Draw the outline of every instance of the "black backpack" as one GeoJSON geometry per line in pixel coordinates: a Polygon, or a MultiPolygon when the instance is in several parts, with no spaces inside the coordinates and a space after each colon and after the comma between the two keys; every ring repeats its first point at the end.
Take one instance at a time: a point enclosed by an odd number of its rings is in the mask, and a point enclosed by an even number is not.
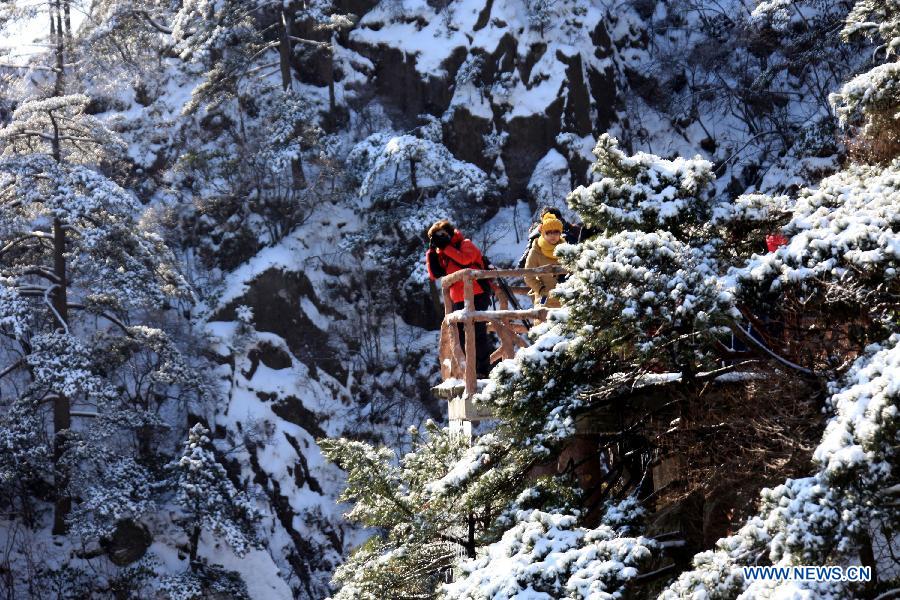
{"type": "Polygon", "coordinates": [[[521,269],[525,268],[528,256],[531,250],[534,243],[534,239],[529,239],[528,244],[526,247],[517,264],[517,268],[521,269]]]}
{"type": "Polygon", "coordinates": [[[517,264],[517,268],[521,269],[525,267],[528,255],[530,252],[536,239],[540,236],[539,229],[540,223],[533,223],[529,229],[529,233],[526,246],[517,264]]]}

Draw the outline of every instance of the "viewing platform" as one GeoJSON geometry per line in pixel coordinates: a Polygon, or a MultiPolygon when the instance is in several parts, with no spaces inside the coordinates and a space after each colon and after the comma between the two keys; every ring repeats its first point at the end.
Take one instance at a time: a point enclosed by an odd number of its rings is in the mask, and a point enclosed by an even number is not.
{"type": "Polygon", "coordinates": [[[436,396],[448,401],[448,417],[451,422],[472,422],[491,418],[490,411],[473,403],[473,396],[484,388],[488,380],[478,380],[474,360],[467,361],[467,357],[474,357],[476,353],[475,322],[487,322],[488,330],[496,334],[501,345],[489,357],[492,364],[499,360],[513,358],[517,350],[528,345],[525,335],[533,323],[545,320],[550,309],[544,307],[520,309],[515,296],[526,296],[527,288],[498,285],[496,281],[506,277],[521,277],[525,275],[562,275],[568,272],[558,264],[538,268],[486,270],[468,269],[458,271],[442,278],[441,283],[445,313],[440,332],[439,357],[442,383],[431,389],[436,396]],[[474,280],[487,281],[494,291],[497,309],[480,311],[475,309],[474,280]],[[454,311],[449,287],[460,281],[464,282],[464,309],[454,311]],[[461,344],[458,325],[464,327],[465,349],[461,344]]]}

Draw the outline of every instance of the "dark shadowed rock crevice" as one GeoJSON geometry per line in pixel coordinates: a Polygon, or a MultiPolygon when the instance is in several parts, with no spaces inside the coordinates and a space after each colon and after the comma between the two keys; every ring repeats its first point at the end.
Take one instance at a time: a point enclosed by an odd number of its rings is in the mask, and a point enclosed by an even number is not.
{"type": "Polygon", "coordinates": [[[272,267],[262,273],[251,282],[246,293],[229,303],[210,319],[216,321],[228,321],[236,319],[237,306],[246,305],[253,309],[254,326],[257,331],[271,332],[283,338],[292,354],[307,365],[319,367],[340,381],[346,379],[346,371],[332,343],[328,332],[324,331],[302,310],[301,302],[304,298],[308,299],[319,313],[333,320],[344,318],[321,300],[320,295],[303,272],[288,272],[272,267]]]}
{"type": "Polygon", "coordinates": [[[382,45],[371,45],[350,40],[348,47],[371,60],[375,66],[374,78],[376,92],[396,119],[399,127],[411,127],[417,124],[419,115],[426,114],[440,116],[446,111],[452,97],[452,82],[458,69],[468,55],[466,49],[462,47],[455,48],[448,58],[441,64],[441,69],[438,73],[423,75],[416,69],[416,56],[382,45]]]}
{"type": "Polygon", "coordinates": [[[324,438],[326,434],[319,424],[319,419],[316,414],[305,407],[300,399],[294,396],[279,397],[272,393],[258,392],[255,394],[262,400],[270,403],[272,411],[278,416],[287,421],[303,428],[315,438],[324,438]]]}
{"type": "Polygon", "coordinates": [[[508,122],[508,141],[501,154],[509,181],[509,186],[506,198],[510,200],[525,197],[525,191],[538,161],[555,145],[556,137],[560,132],[560,124],[565,98],[557,97],[543,115],[530,115],[526,117],[515,117],[508,122]]]}
{"type": "Polygon", "coordinates": [[[146,526],[129,519],[125,519],[119,522],[110,538],[103,540],[102,544],[108,555],[110,562],[121,567],[133,563],[143,557],[153,541],[153,536],[146,526]]]}
{"type": "Polygon", "coordinates": [[[445,145],[456,157],[476,165],[484,171],[489,173],[493,165],[493,159],[484,153],[484,136],[491,133],[493,126],[492,121],[472,114],[469,110],[462,106],[454,106],[449,115],[443,119],[444,137],[445,145]]]}

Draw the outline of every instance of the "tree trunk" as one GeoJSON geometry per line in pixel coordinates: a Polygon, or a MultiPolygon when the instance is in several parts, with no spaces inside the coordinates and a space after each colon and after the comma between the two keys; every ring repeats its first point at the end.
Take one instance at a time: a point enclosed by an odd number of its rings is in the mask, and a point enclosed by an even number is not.
{"type": "Polygon", "coordinates": [[[872,543],[872,537],[867,533],[860,535],[860,551],[859,549],[860,564],[871,569],[871,580],[865,584],[865,589],[870,592],[874,592],[878,585],[878,570],[877,572],[878,563],[876,559],[872,543]]]}
{"type": "Polygon", "coordinates": [[[55,43],[56,77],[54,88],[54,96],[62,96],[64,92],[64,39],[63,20],[61,0],[56,0],[51,8],[51,34],[55,43]]]}
{"type": "MultiPolygon", "coordinates": [[[[287,91],[292,89],[291,59],[292,57],[291,30],[291,23],[294,16],[285,9],[283,7],[280,12],[281,24],[279,35],[279,60],[283,91],[287,91]]],[[[306,182],[302,164],[302,159],[299,155],[291,160],[291,169],[292,183],[295,190],[305,188],[306,182]]]]}
{"type": "MultiPolygon", "coordinates": [[[[67,528],[66,519],[71,509],[72,502],[68,492],[68,474],[61,464],[65,448],[65,433],[71,428],[71,409],[69,399],[60,392],[54,400],[53,410],[54,440],[54,475],[55,499],[53,535],[65,535],[67,528]]],[[[53,227],[53,236],[54,273],[59,280],[53,296],[53,307],[56,313],[54,320],[59,319],[63,328],[67,327],[68,320],[67,309],[67,288],[65,254],[66,238],[62,222],[56,217],[53,227]]]]}
{"type": "Polygon", "coordinates": [[[138,449],[139,455],[144,459],[149,461],[152,457],[152,449],[153,429],[149,426],[142,426],[137,429],[136,433],[138,444],[138,449]]]}
{"type": "Polygon", "coordinates": [[[287,91],[292,88],[291,60],[292,52],[292,46],[290,38],[291,33],[290,22],[290,18],[284,9],[282,9],[280,15],[281,26],[279,32],[279,63],[283,90],[287,91]]]}
{"type": "MultiPolygon", "coordinates": [[[[69,399],[59,391],[54,401],[53,411],[54,423],[54,475],[55,499],[53,534],[62,536],[67,530],[66,519],[71,509],[72,502],[68,492],[68,474],[61,465],[65,447],[65,432],[71,428],[71,409],[69,399]]],[[[58,320],[61,328],[67,332],[68,328],[66,250],[66,233],[62,222],[57,216],[53,223],[53,268],[57,281],[53,296],[52,305],[54,313],[52,321],[58,320]]],[[[58,125],[51,110],[49,115],[53,128],[52,151],[55,162],[61,162],[61,151],[58,125]]],[[[59,15],[57,11],[57,34],[60,31],[59,15]]],[[[57,51],[61,54],[61,47],[57,51]]]]}
{"type": "Polygon", "coordinates": [[[190,548],[190,564],[192,571],[197,563],[198,547],[201,529],[199,525],[195,525],[190,534],[189,544],[190,548]]]}
{"type": "Polygon", "coordinates": [[[71,52],[73,45],[72,41],[71,20],[70,10],[71,6],[71,0],[63,0],[64,23],[65,25],[64,33],[65,37],[66,48],[71,52]]]}
{"type": "Polygon", "coordinates": [[[473,560],[476,556],[475,529],[476,521],[474,514],[469,513],[468,518],[468,526],[466,550],[467,557],[473,560]]]}
{"type": "Polygon", "coordinates": [[[332,36],[328,54],[328,62],[326,75],[329,95],[329,111],[333,119],[336,108],[335,86],[334,69],[334,45],[336,41],[333,34],[332,36]]]}

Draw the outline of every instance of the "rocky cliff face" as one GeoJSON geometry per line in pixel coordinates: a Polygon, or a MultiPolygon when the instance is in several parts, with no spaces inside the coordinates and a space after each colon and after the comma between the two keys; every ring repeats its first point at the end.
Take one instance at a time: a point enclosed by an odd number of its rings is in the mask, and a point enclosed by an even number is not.
{"type": "Polygon", "coordinates": [[[424,113],[442,120],[444,143],[454,154],[499,178],[505,176],[502,196],[504,203],[529,197],[528,186],[536,165],[552,148],[563,154],[581,181],[586,177],[583,151],[597,135],[613,128],[619,120],[621,51],[609,34],[610,16],[602,7],[562,1],[549,7],[512,0],[451,2],[437,7],[424,3],[413,3],[400,10],[394,3],[382,3],[367,12],[349,36],[349,46],[373,62],[377,94],[407,123],[413,123],[424,113]],[[570,139],[587,140],[573,152],[570,139]]]}
{"type": "Polygon", "coordinates": [[[407,325],[391,314],[374,315],[365,312],[371,310],[359,267],[346,254],[324,252],[340,230],[351,231],[360,226],[353,212],[335,209],[315,214],[310,221],[276,245],[262,251],[226,277],[223,288],[209,314],[206,326],[219,364],[215,373],[224,403],[209,420],[217,425],[217,433],[237,450],[230,456],[235,478],[258,487],[271,511],[267,537],[274,560],[298,597],[314,599],[328,596],[330,575],[348,550],[362,541],[361,532],[344,521],[336,499],[343,487],[342,472],[320,456],[317,439],[346,436],[397,443],[407,424],[421,422],[425,416],[441,418],[440,409],[428,395],[431,376],[436,370],[435,358],[428,355],[437,335],[407,325]]]}
{"type": "MultiPolygon", "coordinates": [[[[782,97],[771,89],[744,91],[736,72],[745,78],[767,60],[755,48],[746,16],[735,2],[702,19],[680,0],[624,3],[609,11],[600,4],[567,0],[549,4],[516,0],[456,0],[448,2],[391,1],[360,3],[345,7],[362,16],[357,26],[339,37],[337,80],[338,96],[348,112],[347,125],[334,127],[334,134],[358,141],[361,116],[366,115],[368,130],[411,130],[431,118],[439,121],[441,141],[456,157],[486,171],[499,187],[485,214],[510,226],[505,208],[525,199],[532,210],[542,203],[561,205],[567,191],[589,180],[590,153],[597,135],[609,131],[621,138],[626,149],[690,156],[699,153],[719,163],[719,188],[733,193],[768,185],[779,186],[810,165],[789,163],[794,140],[810,141],[803,132],[812,114],[822,119],[823,107],[805,101],[787,106],[778,136],[765,134],[756,119],[760,97],[782,97]],[[728,83],[712,92],[706,84],[717,77],[728,83]],[[764,179],[774,169],[786,177],[764,179]]],[[[253,307],[256,342],[243,346],[229,339],[230,379],[239,382],[284,450],[282,467],[262,459],[272,441],[247,446],[252,471],[245,473],[266,488],[286,539],[285,556],[312,593],[325,587],[328,571],[355,539],[330,502],[339,487],[339,474],[319,460],[314,438],[326,434],[402,440],[402,428],[427,415],[443,419],[443,408],[427,395],[436,372],[434,357],[436,312],[425,318],[430,300],[420,279],[415,292],[402,294],[396,286],[410,276],[418,259],[397,263],[394,279],[385,274],[385,260],[372,260],[372,253],[388,253],[391,243],[419,253],[414,240],[396,230],[374,233],[368,228],[385,226],[371,213],[351,208],[318,215],[274,250],[265,250],[232,274],[243,291],[220,299],[215,320],[232,321],[239,306],[253,307]],[[268,381],[273,372],[291,372],[294,383],[273,389],[252,382],[268,381]],[[366,252],[354,256],[343,242],[356,236],[369,240],[366,252]],[[312,394],[298,394],[296,385],[314,390],[312,394]]],[[[808,77],[788,74],[771,84],[803,91],[808,77]]],[[[824,148],[815,169],[834,165],[835,148],[824,148]]],[[[229,407],[225,421],[230,432],[246,427],[229,407]]],[[[316,74],[324,68],[319,59],[307,57],[306,67],[316,74]]],[[[507,244],[499,258],[510,260],[516,249],[507,244]]],[[[323,85],[308,73],[310,85],[323,85]]]]}
{"type": "MultiPolygon", "coordinates": [[[[427,211],[405,221],[377,205],[357,202],[358,180],[339,184],[349,149],[374,132],[403,133],[430,121],[453,156],[486,172],[497,189],[485,204],[467,211],[471,237],[484,246],[491,242],[494,262],[512,261],[521,250],[513,235],[532,221],[517,201],[526,200],[531,211],[546,203],[563,206],[566,192],[589,179],[590,152],[598,135],[608,131],[620,137],[625,148],[688,156],[700,153],[716,162],[720,189],[735,192],[788,185],[803,169],[830,169],[839,150],[820,142],[830,120],[818,94],[808,93],[817,72],[783,67],[789,57],[770,42],[771,30],[751,23],[742,1],[726,0],[703,12],[686,0],[634,0],[612,5],[574,0],[345,0],[340,7],[361,16],[355,28],[336,35],[335,68],[337,111],[329,115],[324,52],[298,54],[294,72],[331,145],[320,150],[337,167],[310,167],[316,193],[309,219],[279,239],[264,235],[267,224],[243,189],[232,189],[226,174],[196,175],[222,156],[238,157],[235,130],[244,126],[265,133],[265,126],[223,102],[187,117],[182,111],[198,81],[197,69],[161,52],[143,72],[119,79],[138,83],[111,92],[102,74],[95,74],[94,110],[128,140],[134,190],[162,219],[171,245],[181,250],[187,275],[196,285],[202,304],[194,316],[208,333],[221,403],[203,417],[231,448],[232,477],[257,488],[271,510],[267,525],[275,561],[298,597],[324,598],[333,568],[360,538],[343,520],[335,500],[342,487],[340,471],[322,460],[315,439],[343,435],[384,441],[402,448],[405,428],[428,417],[443,419],[445,408],[428,395],[436,376],[437,311],[423,277],[420,255],[427,211]],[[815,161],[791,161],[793,146],[820,144],[815,161]],[[781,104],[776,123],[763,121],[773,102],[781,104]]],[[[416,207],[441,198],[406,193],[387,209],[416,207]]],[[[835,60],[818,85],[840,80],[848,63],[835,60]]],[[[797,48],[810,53],[809,39],[797,48]]]]}

